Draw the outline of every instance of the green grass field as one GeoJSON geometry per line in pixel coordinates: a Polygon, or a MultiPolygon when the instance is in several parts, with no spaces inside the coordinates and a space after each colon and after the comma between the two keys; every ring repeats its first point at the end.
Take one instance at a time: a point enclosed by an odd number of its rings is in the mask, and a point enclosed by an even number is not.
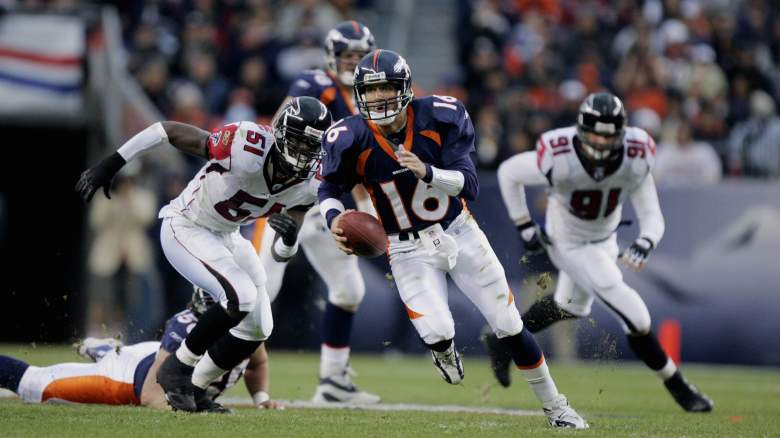
{"type": "MultiPolygon", "coordinates": [[[[292,408],[282,411],[265,411],[239,407],[232,416],[202,415],[155,411],[136,407],[57,405],[30,405],[15,399],[0,399],[0,437],[35,437],[42,436],[72,437],[111,436],[216,436],[374,437],[397,436],[561,436],[565,434],[600,437],[715,437],[747,437],[780,436],[780,370],[742,367],[709,367],[691,365],[684,368],[686,376],[715,400],[716,408],[712,414],[686,414],[679,409],[654,375],[638,364],[608,361],[572,365],[549,363],[561,391],[566,394],[574,407],[589,420],[592,428],[586,431],[552,430],[542,415],[526,416],[479,414],[315,409],[292,408]]],[[[355,382],[361,387],[381,395],[386,404],[408,403],[538,410],[537,402],[517,372],[511,389],[500,388],[494,381],[484,357],[464,356],[466,378],[461,386],[450,386],[443,382],[426,356],[412,356],[390,359],[381,356],[355,355],[352,366],[360,373],[355,382]]],[[[278,399],[306,400],[314,393],[319,356],[309,353],[271,352],[272,396],[278,399]]],[[[0,353],[14,356],[36,365],[80,361],[71,348],[27,345],[0,345],[0,353]]],[[[229,396],[247,396],[242,385],[230,391],[229,396]]]]}

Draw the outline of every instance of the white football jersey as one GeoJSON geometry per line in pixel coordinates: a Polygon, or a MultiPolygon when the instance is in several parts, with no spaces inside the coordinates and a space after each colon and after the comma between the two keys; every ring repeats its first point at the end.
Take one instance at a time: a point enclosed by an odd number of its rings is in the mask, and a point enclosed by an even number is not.
{"type": "Polygon", "coordinates": [[[231,232],[262,217],[293,207],[311,205],[317,200],[316,194],[319,181],[313,178],[285,185],[272,183],[267,159],[274,144],[274,138],[270,127],[258,125],[252,122],[243,121],[226,125],[213,131],[208,140],[209,161],[193,178],[183,192],[160,211],[159,217],[163,218],[178,214],[186,217],[197,224],[218,232],[231,232]]]}
{"type": "Polygon", "coordinates": [[[602,168],[596,168],[593,176],[589,174],[578,157],[573,145],[576,134],[576,126],[571,126],[544,132],[536,145],[538,167],[550,183],[545,228],[553,239],[573,242],[594,241],[608,238],[616,229],[620,221],[623,201],[641,184],[652,168],[656,151],[655,143],[647,132],[637,127],[627,127],[625,131],[622,162],[615,171],[605,176],[602,168]]]}

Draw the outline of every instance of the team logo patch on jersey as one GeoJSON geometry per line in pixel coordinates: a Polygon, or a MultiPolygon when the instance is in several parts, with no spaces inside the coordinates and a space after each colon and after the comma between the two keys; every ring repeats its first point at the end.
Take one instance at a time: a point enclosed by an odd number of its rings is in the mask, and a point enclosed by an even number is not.
{"type": "Polygon", "coordinates": [[[234,132],[235,131],[229,130],[224,130],[223,129],[222,134],[221,142],[223,146],[227,146],[231,144],[233,138],[234,132]]]}

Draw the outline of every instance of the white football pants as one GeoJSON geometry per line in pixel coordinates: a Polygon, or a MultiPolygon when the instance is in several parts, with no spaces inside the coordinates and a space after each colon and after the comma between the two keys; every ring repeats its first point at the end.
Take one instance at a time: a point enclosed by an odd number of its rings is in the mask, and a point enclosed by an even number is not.
{"type": "Polygon", "coordinates": [[[455,333],[453,318],[448,305],[447,274],[480,311],[499,338],[515,335],[522,330],[523,324],[507,281],[504,270],[486,237],[469,212],[465,211],[444,231],[454,238],[458,246],[457,261],[453,269],[445,270],[437,259],[428,253],[420,239],[399,241],[396,234],[390,236],[389,257],[393,276],[401,298],[405,305],[407,313],[419,335],[425,343],[432,344],[453,338],[455,333]]]}
{"type": "MultiPolygon", "coordinates": [[[[338,249],[317,206],[314,206],[307,212],[298,236],[299,243],[311,264],[326,284],[328,291],[328,302],[349,311],[355,311],[363,299],[365,292],[365,284],[359,269],[357,257],[348,255],[338,249]]],[[[268,279],[266,288],[272,303],[280,291],[287,262],[278,262],[273,259],[271,249],[275,232],[266,222],[264,225],[259,222],[255,226],[263,226],[261,241],[259,251],[261,262],[266,271],[268,279]]]]}
{"type": "Polygon", "coordinates": [[[29,366],[21,378],[17,392],[25,402],[39,403],[51,400],[62,400],[77,403],[104,404],[119,405],[140,404],[139,397],[134,394],[134,377],[136,369],[141,360],[152,354],[156,353],[160,346],[160,342],[145,342],[129,346],[124,346],[118,351],[110,351],[96,363],[62,363],[45,367],[29,366]]]}
{"type": "Polygon", "coordinates": [[[609,239],[596,243],[571,243],[559,241],[552,235],[553,245],[547,248],[550,258],[560,271],[554,299],[558,306],[568,312],[580,317],[589,315],[595,295],[618,317],[626,333],[644,334],[650,331],[651,319],[648,309],[637,291],[625,284],[622,274],[617,265],[618,247],[614,233],[609,239]]]}
{"type": "Polygon", "coordinates": [[[266,289],[266,277],[264,269],[251,243],[247,239],[243,238],[238,230],[228,233],[216,232],[195,224],[186,218],[178,216],[163,219],[161,230],[161,241],[164,254],[173,267],[184,277],[193,284],[205,290],[226,309],[235,309],[249,313],[241,322],[230,330],[231,334],[238,338],[249,341],[263,341],[269,337],[273,328],[273,322],[269,298],[266,289]]]}

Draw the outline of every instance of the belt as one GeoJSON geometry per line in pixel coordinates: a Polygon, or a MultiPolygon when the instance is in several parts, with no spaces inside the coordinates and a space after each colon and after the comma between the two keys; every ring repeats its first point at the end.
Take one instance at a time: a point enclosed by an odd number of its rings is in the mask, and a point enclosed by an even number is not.
{"type": "Polygon", "coordinates": [[[419,239],[419,232],[417,231],[403,231],[399,233],[398,232],[397,237],[399,241],[406,241],[415,239],[419,239]]]}

